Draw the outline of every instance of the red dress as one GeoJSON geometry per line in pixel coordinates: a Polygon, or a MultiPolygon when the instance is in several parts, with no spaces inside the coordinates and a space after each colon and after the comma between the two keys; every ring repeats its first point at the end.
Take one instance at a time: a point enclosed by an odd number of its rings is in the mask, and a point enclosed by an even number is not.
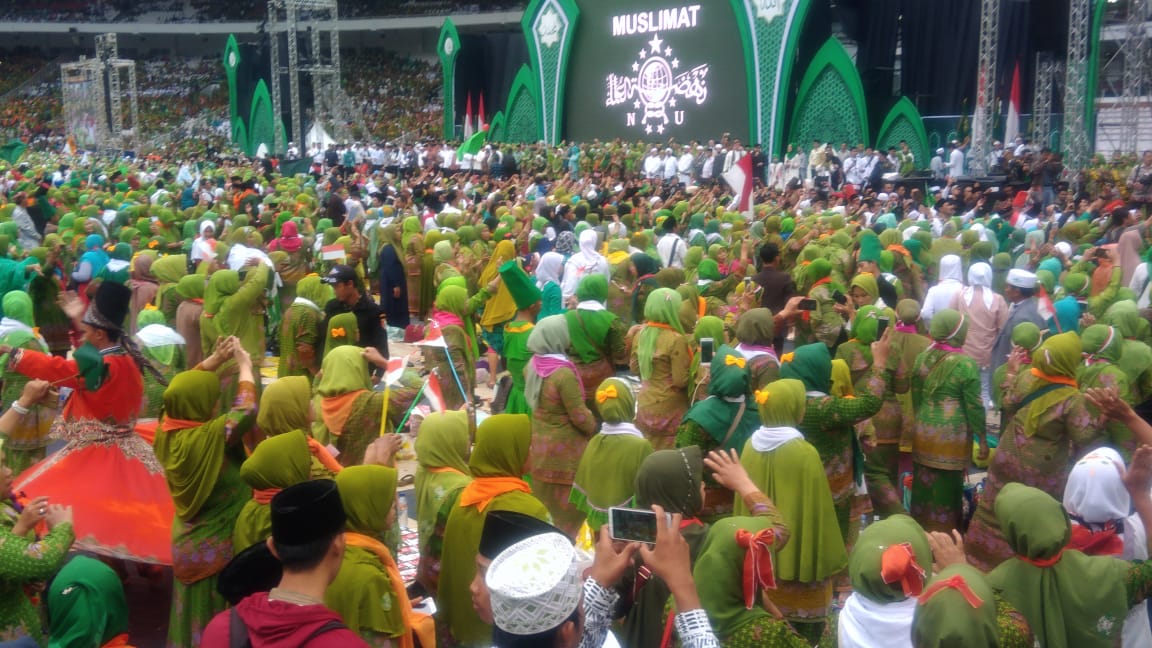
{"type": "Polygon", "coordinates": [[[59,451],[25,471],[15,482],[14,492],[29,498],[48,496],[51,503],[73,506],[76,548],[102,555],[148,563],[171,565],[171,526],[175,511],[162,468],[149,444],[135,432],[136,417],[143,401],[143,379],[134,361],[117,347],[101,352],[108,373],[97,391],[85,390],[76,362],[33,351],[23,351],[11,368],[30,378],[46,380],[74,389],[61,414],[51,426],[50,436],[68,441],[59,451]]]}

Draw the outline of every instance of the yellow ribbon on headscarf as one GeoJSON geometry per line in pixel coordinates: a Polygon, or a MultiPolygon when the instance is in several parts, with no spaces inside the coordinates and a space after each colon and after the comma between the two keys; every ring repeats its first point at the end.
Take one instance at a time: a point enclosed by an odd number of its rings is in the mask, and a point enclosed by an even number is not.
{"type": "Polygon", "coordinates": [[[746,368],[746,362],[745,358],[737,356],[731,355],[727,355],[725,358],[725,365],[728,366],[735,365],[742,369],[746,368]]]}
{"type": "Polygon", "coordinates": [[[603,403],[609,399],[613,399],[618,397],[618,393],[616,388],[613,384],[596,391],[596,399],[598,403],[603,403]]]}
{"type": "Polygon", "coordinates": [[[337,328],[333,328],[331,332],[332,337],[335,338],[341,337],[345,337],[346,333],[345,329],[342,326],[337,328]]]}
{"type": "Polygon", "coordinates": [[[152,311],[159,310],[157,306],[153,304],[149,303],[144,305],[143,310],[150,311],[152,311]]]}
{"type": "Polygon", "coordinates": [[[789,352],[781,355],[780,360],[781,363],[791,363],[794,359],[794,352],[789,352]]]}
{"type": "Polygon", "coordinates": [[[756,401],[758,405],[762,405],[768,401],[771,395],[767,389],[762,390],[755,390],[754,395],[756,401]]]}

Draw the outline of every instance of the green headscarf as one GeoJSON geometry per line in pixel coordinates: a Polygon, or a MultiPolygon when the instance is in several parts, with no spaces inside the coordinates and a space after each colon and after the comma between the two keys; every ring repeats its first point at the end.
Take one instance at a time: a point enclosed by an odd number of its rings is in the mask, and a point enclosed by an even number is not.
{"type": "Polygon", "coordinates": [[[468,463],[469,468],[474,477],[519,477],[523,474],[525,464],[528,459],[531,439],[531,426],[529,416],[521,414],[492,415],[477,428],[474,447],[468,463]]]}
{"type": "Polygon", "coordinates": [[[774,338],[774,321],[772,312],[766,308],[753,308],[740,315],[737,321],[735,332],[737,340],[742,344],[767,347],[772,346],[774,338]]]}
{"type": "Polygon", "coordinates": [[[1114,364],[1119,361],[1123,347],[1123,337],[1115,328],[1101,324],[1095,324],[1085,329],[1080,339],[1082,355],[1087,356],[1089,360],[1104,360],[1114,364]]]}
{"type": "MultiPolygon", "coordinates": [[[[175,344],[168,344],[152,346],[147,345],[141,339],[140,348],[143,355],[150,360],[155,361],[166,367],[172,367],[179,345],[175,344]]],[[[153,308],[145,308],[137,314],[137,330],[150,325],[159,325],[168,328],[166,319],[161,311],[153,308]]]]}
{"type": "Polygon", "coordinates": [[[1071,528],[1063,506],[1045,492],[1019,483],[1009,483],[1001,489],[994,503],[995,514],[1009,546],[1016,555],[989,573],[989,583],[1025,617],[1039,645],[1049,648],[1092,646],[1107,647],[1119,636],[1128,610],[1125,583],[1129,563],[1110,557],[1089,557],[1078,551],[1066,548],[1071,536],[1071,528]],[[1056,561],[1048,566],[1038,566],[1034,561],[1056,561]]]}
{"type": "Polygon", "coordinates": [[[444,240],[436,243],[433,249],[433,259],[436,264],[443,264],[453,260],[455,255],[453,251],[453,245],[448,241],[444,240]]]}
{"type": "Polygon", "coordinates": [[[1083,297],[1087,296],[1087,290],[1089,287],[1089,278],[1087,274],[1079,272],[1070,272],[1064,277],[1063,286],[1066,294],[1075,297],[1083,297]]]}
{"type": "Polygon", "coordinates": [[[652,369],[652,360],[655,350],[657,340],[662,329],[652,323],[667,325],[677,332],[684,333],[679,320],[679,311],[682,299],[676,291],[668,288],[657,288],[650,293],[645,304],[644,317],[649,324],[639,333],[637,341],[637,356],[642,380],[646,380],[650,377],[652,369]]]}
{"type": "Polygon", "coordinates": [[[1024,348],[1030,353],[1035,351],[1039,348],[1042,341],[1042,333],[1038,326],[1031,322],[1023,322],[1014,326],[1011,335],[1011,340],[1014,345],[1024,348]]]}
{"type": "Polygon", "coordinates": [[[806,390],[803,382],[793,379],[781,379],[770,383],[755,393],[761,424],[767,427],[797,427],[802,422],[806,407],[806,390]]]}
{"type": "Polygon", "coordinates": [[[183,277],[187,275],[187,259],[186,255],[180,254],[160,257],[152,264],[151,269],[152,275],[162,284],[173,284],[179,282],[183,277]]]}
{"type": "Polygon", "coordinates": [[[46,594],[49,624],[49,648],[86,648],[104,645],[115,637],[128,631],[128,607],[122,583],[114,570],[98,560],[80,554],[69,560],[52,579],[46,594]]]}
{"type": "Polygon", "coordinates": [[[602,274],[601,273],[590,274],[581,279],[576,290],[576,296],[579,301],[594,301],[602,303],[606,301],[608,297],[608,285],[606,277],[602,274]]]}
{"type": "MultiPolygon", "coordinates": [[[[535,355],[556,354],[565,354],[570,342],[570,338],[567,318],[563,315],[553,315],[540,320],[530,332],[526,345],[529,352],[535,355]]],[[[537,409],[540,393],[544,379],[537,371],[525,371],[525,378],[524,395],[531,409],[537,409]]]]}
{"type": "Polygon", "coordinates": [[[335,478],[347,517],[346,528],[350,531],[370,536],[380,536],[386,529],[388,516],[395,502],[398,474],[395,468],[377,465],[362,465],[345,468],[335,478]]]}
{"type": "MultiPolygon", "coordinates": [[[[1044,375],[1074,380],[1081,362],[1081,347],[1079,335],[1070,332],[1048,338],[1032,355],[1033,372],[1038,371],[1044,375]]],[[[1047,389],[1050,384],[1060,385],[1055,389],[1047,391],[1043,394],[1033,399],[1026,414],[1023,432],[1029,438],[1038,430],[1041,415],[1052,407],[1068,398],[1078,394],[1076,387],[1053,382],[1042,379],[1036,383],[1036,390],[1047,389]]]]}
{"type": "Polygon", "coordinates": [[[697,322],[693,332],[694,337],[697,343],[704,339],[709,338],[713,340],[715,345],[723,345],[725,340],[724,322],[720,318],[710,315],[706,315],[697,322]]]}
{"type": "MultiPolygon", "coordinates": [[[[736,535],[741,530],[755,533],[773,526],[772,519],[763,517],[731,517],[715,522],[710,529],[701,549],[693,570],[701,603],[717,637],[722,643],[748,624],[760,621],[770,621],[773,617],[761,605],[755,604],[750,609],[745,606],[744,581],[745,558],[748,550],[740,546],[736,535]]],[[[759,602],[759,590],[752,600],[759,602]]]]}
{"type": "Polygon", "coordinates": [[[698,446],[689,446],[684,448],[654,452],[643,461],[636,475],[634,488],[636,507],[649,510],[653,504],[658,504],[671,514],[680,513],[686,518],[696,517],[703,505],[701,490],[704,470],[701,451],[698,446]]]}
{"type": "Polygon", "coordinates": [[[781,378],[790,378],[802,381],[805,385],[807,391],[829,394],[831,389],[832,358],[827,346],[821,342],[802,346],[795,350],[791,361],[782,363],[780,373],[781,378]]]}
{"type": "Polygon", "coordinates": [[[880,310],[873,306],[864,306],[856,311],[856,315],[852,323],[852,335],[854,340],[861,345],[866,356],[871,357],[870,345],[877,340],[878,334],[880,310]]]}
{"type": "Polygon", "coordinates": [[[323,310],[327,302],[331,299],[330,295],[331,287],[323,283],[320,277],[315,275],[308,275],[301,279],[297,284],[297,296],[308,300],[319,309],[323,310]]]}
{"type": "Polygon", "coordinates": [[[635,493],[635,478],[641,464],[653,451],[652,446],[631,423],[635,415],[633,394],[626,382],[610,377],[599,385],[595,399],[605,421],[604,429],[590,440],[579,463],[575,474],[569,501],[586,514],[589,527],[595,530],[608,522],[608,509],[615,506],[630,506],[635,493]],[[611,426],[625,424],[610,432],[611,426]]]}
{"type": "Polygon", "coordinates": [[[200,427],[169,433],[158,430],[154,443],[154,449],[158,458],[165,467],[167,482],[175,504],[177,515],[183,520],[188,520],[197,514],[212,494],[224,460],[225,447],[223,431],[223,417],[215,421],[211,420],[222,395],[220,381],[216,373],[199,370],[189,370],[175,375],[164,392],[162,426],[165,419],[200,422],[200,427]],[[215,433],[213,427],[221,428],[215,433]]]}
{"type": "MultiPolygon", "coordinates": [[[[255,491],[285,488],[310,480],[312,459],[307,439],[303,431],[298,429],[267,438],[260,442],[240,467],[240,478],[255,491]]],[[[236,552],[267,539],[271,534],[270,506],[251,499],[242,508],[236,520],[232,538],[236,552]]]]}
{"type": "MultiPolygon", "coordinates": [[[[223,308],[226,298],[236,293],[241,285],[238,271],[228,270],[218,270],[211,275],[205,291],[203,314],[210,318],[217,318],[222,315],[223,308]]],[[[214,326],[218,332],[234,330],[225,321],[213,321],[214,326]]]]}
{"type": "Polygon", "coordinates": [[[329,319],[325,335],[324,354],[329,354],[333,349],[348,345],[359,347],[359,332],[356,314],[351,312],[336,314],[329,319]]]}
{"type": "Polygon", "coordinates": [[[702,259],[697,270],[697,275],[701,281],[719,281],[724,279],[724,275],[720,272],[717,262],[713,258],[702,259]]]}
{"type": "Polygon", "coordinates": [[[262,433],[268,437],[280,435],[296,430],[308,431],[309,427],[309,412],[311,393],[311,386],[308,378],[301,376],[288,376],[276,380],[264,388],[260,401],[257,424],[262,433]]]}
{"type": "Polygon", "coordinates": [[[196,274],[183,276],[177,283],[174,289],[179,296],[184,299],[203,299],[206,292],[206,281],[204,276],[196,274]]]}
{"type": "Polygon", "coordinates": [[[632,423],[636,415],[635,397],[630,386],[625,382],[617,378],[608,378],[598,386],[595,400],[601,417],[605,423],[613,424],[626,423],[632,423]],[[601,392],[605,394],[601,399],[601,392]],[[612,390],[614,395],[609,396],[612,390]]]}
{"type": "Polygon", "coordinates": [[[874,301],[879,298],[879,290],[878,283],[874,275],[867,273],[859,273],[852,280],[850,284],[850,288],[855,287],[859,288],[871,297],[874,301]]]}
{"type": "Polygon", "coordinates": [[[929,582],[929,588],[941,587],[926,597],[921,597],[915,611],[912,626],[912,642],[918,648],[996,648],[1000,646],[997,607],[994,593],[982,573],[966,564],[955,564],[944,569],[929,582]],[[970,603],[960,587],[967,588],[977,599],[970,603]],[[979,602],[974,608],[972,602],[979,602]]]}
{"type": "Polygon", "coordinates": [[[967,318],[954,309],[943,309],[935,314],[930,325],[930,336],[937,342],[949,345],[957,348],[962,347],[965,341],[968,327],[967,318]]]}
{"type": "Polygon", "coordinates": [[[440,286],[435,297],[435,308],[456,315],[464,322],[463,332],[467,341],[467,347],[464,351],[469,362],[469,367],[478,353],[477,343],[475,339],[475,327],[468,309],[468,296],[467,289],[456,285],[440,286]]]}
{"type": "Polygon", "coordinates": [[[404,219],[402,223],[402,242],[403,246],[407,247],[412,239],[416,236],[421,234],[422,230],[420,219],[415,216],[409,216],[404,219]]]}
{"type": "Polygon", "coordinates": [[[721,345],[716,350],[712,363],[708,389],[709,397],[695,404],[686,413],[683,420],[696,422],[725,450],[740,450],[755,429],[761,425],[756,405],[747,403],[745,397],[749,390],[750,377],[745,358],[727,345],[721,345]]]}
{"type": "Polygon", "coordinates": [[[925,531],[914,519],[906,515],[898,514],[868,525],[861,533],[849,560],[849,573],[854,592],[880,605],[904,601],[911,596],[919,595],[925,581],[932,571],[932,553],[925,531]],[[882,565],[885,561],[902,572],[882,574],[882,565]],[[912,591],[908,592],[902,585],[903,580],[908,580],[912,591]],[[910,555],[912,562],[906,561],[910,555]]]}
{"type": "Polygon", "coordinates": [[[805,276],[810,284],[830,276],[833,268],[831,262],[824,258],[817,258],[810,263],[805,270],[805,276]]]}
{"type": "MultiPolygon", "coordinates": [[[[31,328],[36,326],[34,315],[34,306],[31,298],[27,293],[22,291],[13,290],[6,293],[0,301],[0,307],[4,317],[15,320],[31,328]]],[[[4,337],[8,340],[4,343],[15,348],[36,337],[31,331],[12,331],[4,337]],[[19,337],[21,341],[14,341],[19,337]]]]}
{"type": "Polygon", "coordinates": [[[415,488],[421,556],[428,550],[433,537],[438,515],[447,501],[455,501],[461,489],[472,480],[467,458],[470,448],[468,416],[460,410],[440,413],[434,412],[425,417],[416,436],[415,447],[418,463],[415,475],[415,488]]]}

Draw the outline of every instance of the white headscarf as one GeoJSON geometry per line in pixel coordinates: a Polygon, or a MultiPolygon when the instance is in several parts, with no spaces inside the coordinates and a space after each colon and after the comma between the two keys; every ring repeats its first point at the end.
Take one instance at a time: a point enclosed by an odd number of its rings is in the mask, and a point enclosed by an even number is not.
{"type": "Polygon", "coordinates": [[[993,274],[991,266],[986,263],[980,262],[971,265],[968,272],[968,286],[962,292],[962,297],[966,305],[971,306],[975,294],[976,288],[980,288],[983,302],[987,309],[991,309],[993,304],[992,278],[993,274]]]}
{"type": "Polygon", "coordinates": [[[938,284],[942,284],[948,281],[963,282],[962,269],[962,261],[960,257],[956,255],[945,255],[939,262],[938,284]]]}
{"type": "Polygon", "coordinates": [[[565,260],[562,254],[555,252],[546,252],[541,258],[535,273],[538,288],[543,288],[547,283],[552,282],[559,285],[561,280],[560,276],[564,266],[565,260]]]}
{"type": "Polygon", "coordinates": [[[875,648],[879,646],[886,648],[912,648],[911,629],[914,614],[917,604],[917,598],[910,597],[903,601],[892,603],[876,603],[857,593],[852,593],[847,599],[838,619],[838,645],[842,648],[875,648]]]}
{"type": "Polygon", "coordinates": [[[1124,461],[1114,449],[1104,447],[1094,450],[1080,459],[1074,466],[1068,477],[1063,499],[1064,506],[1069,515],[1088,524],[1100,524],[1128,518],[1131,505],[1130,495],[1124,485],[1121,474],[1124,461]]]}

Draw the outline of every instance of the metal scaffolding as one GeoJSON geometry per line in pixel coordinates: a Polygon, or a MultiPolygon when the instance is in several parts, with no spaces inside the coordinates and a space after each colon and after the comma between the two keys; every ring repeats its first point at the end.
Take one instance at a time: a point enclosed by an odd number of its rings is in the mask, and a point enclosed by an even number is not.
{"type": "Polygon", "coordinates": [[[991,149],[993,118],[993,111],[996,103],[997,51],[1000,17],[1000,0],[982,0],[981,4],[979,49],[978,54],[978,73],[975,108],[973,118],[971,147],[967,157],[969,174],[976,176],[984,175],[987,171],[988,159],[991,149]]]}
{"type": "Polygon", "coordinates": [[[1087,108],[1087,88],[1092,9],[1094,3],[1090,0],[1071,0],[1069,21],[1064,102],[1064,125],[1062,146],[1064,150],[1064,164],[1070,175],[1073,186],[1078,188],[1080,173],[1088,163],[1092,152],[1089,137],[1089,125],[1086,118],[1087,108]]]}
{"type": "Polygon", "coordinates": [[[1052,138],[1052,120],[1054,99],[1063,73],[1063,63],[1053,58],[1050,53],[1038,53],[1036,58],[1035,73],[1035,83],[1032,113],[1033,117],[1032,142],[1037,146],[1053,146],[1052,138]]]}
{"type": "Polygon", "coordinates": [[[96,56],[93,60],[82,57],[78,62],[63,64],[61,68],[63,81],[62,91],[66,133],[74,138],[80,148],[127,148],[135,145],[138,137],[138,100],[135,61],[119,58],[117,36],[114,32],[96,36],[96,56]]]}
{"type": "MultiPolygon", "coordinates": [[[[336,23],[338,12],[338,0],[268,0],[268,31],[270,38],[272,104],[278,125],[284,112],[283,99],[283,76],[287,77],[289,92],[289,133],[304,151],[307,147],[305,140],[306,121],[327,121],[333,128],[333,135],[347,137],[351,125],[360,125],[363,120],[341,87],[340,39],[336,23]],[[301,87],[306,78],[312,90],[312,106],[302,106],[301,87]]],[[[279,152],[287,149],[282,132],[278,126],[275,130],[274,149],[279,152]]]]}
{"type": "Polygon", "coordinates": [[[1139,139],[1134,134],[1139,132],[1140,121],[1139,108],[1139,98],[1142,94],[1145,83],[1144,71],[1148,50],[1148,38],[1145,26],[1147,18],[1147,0],[1129,0],[1128,12],[1125,23],[1126,33],[1121,49],[1124,58],[1123,71],[1123,86],[1121,98],[1121,132],[1134,135],[1121,138],[1121,145],[1124,152],[1136,154],[1139,139]]]}

